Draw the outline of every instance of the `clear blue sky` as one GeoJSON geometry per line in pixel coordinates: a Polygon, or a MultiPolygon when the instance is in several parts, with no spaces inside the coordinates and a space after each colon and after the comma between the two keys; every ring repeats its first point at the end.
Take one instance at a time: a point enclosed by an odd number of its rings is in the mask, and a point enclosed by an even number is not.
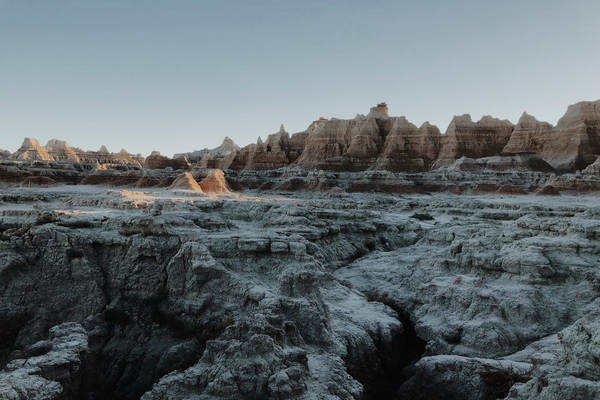
{"type": "Polygon", "coordinates": [[[571,102],[600,99],[600,0],[417,1],[319,1],[63,0],[0,0],[0,147],[15,151],[25,136],[37,137],[42,143],[55,136],[87,150],[106,144],[112,152],[125,149],[146,154],[155,149],[168,154],[218,145],[226,134],[243,146],[277,130],[282,122],[290,132],[301,131],[318,116],[351,118],[380,101],[387,101],[392,115],[405,115],[417,125],[428,120],[444,131],[454,114],[470,113],[476,120],[486,113],[516,121],[523,110],[554,124],[571,102]]]}

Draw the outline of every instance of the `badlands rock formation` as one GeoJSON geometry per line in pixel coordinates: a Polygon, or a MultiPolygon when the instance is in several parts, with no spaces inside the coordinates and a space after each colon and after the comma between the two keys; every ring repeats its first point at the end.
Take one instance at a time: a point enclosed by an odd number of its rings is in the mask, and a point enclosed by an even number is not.
{"type": "Polygon", "coordinates": [[[550,137],[553,127],[552,125],[546,122],[540,122],[534,117],[524,112],[521,116],[512,133],[508,142],[502,152],[510,154],[513,153],[534,153],[541,154],[544,148],[544,144],[550,137]]]}
{"type": "Polygon", "coordinates": [[[172,159],[168,157],[162,155],[157,151],[153,151],[150,156],[146,157],[144,164],[144,168],[151,169],[159,169],[170,168],[176,170],[181,169],[185,169],[189,168],[191,164],[184,158],[176,158],[172,159]]]}
{"type": "Polygon", "coordinates": [[[21,399],[297,399],[592,399],[600,397],[600,313],[600,242],[600,214],[595,196],[542,196],[418,194],[408,195],[325,193],[266,194],[258,192],[217,197],[189,196],[158,189],[119,190],[71,185],[44,189],[14,187],[0,195],[0,398],[21,399]]]}
{"type": "Polygon", "coordinates": [[[350,120],[320,118],[303,131],[291,135],[284,128],[240,150],[229,138],[216,149],[177,155],[174,159],[154,153],[145,159],[125,152],[86,152],[55,139],[44,146],[28,138],[17,152],[0,157],[0,399],[142,399],[146,400],[189,399],[357,400],[386,399],[600,399],[600,212],[596,195],[600,190],[600,102],[584,102],[571,106],[555,128],[524,113],[516,125],[487,116],[474,123],[469,116],[455,117],[445,134],[426,122],[419,127],[402,117],[391,117],[385,102],[350,120]]]}
{"type": "Polygon", "coordinates": [[[502,150],[509,140],[514,127],[510,121],[497,119],[490,116],[485,116],[477,122],[473,122],[469,113],[461,116],[455,116],[451,122],[441,142],[441,147],[436,166],[445,166],[450,164],[455,160],[461,157],[478,158],[498,155],[502,150]]]}
{"type": "Polygon", "coordinates": [[[205,168],[215,168],[224,169],[228,168],[240,147],[230,138],[226,136],[221,145],[213,149],[206,148],[202,150],[197,150],[192,152],[175,154],[174,159],[184,159],[205,168]]]}
{"type": "Polygon", "coordinates": [[[176,178],[173,182],[169,187],[169,189],[174,190],[185,190],[197,192],[202,192],[202,188],[200,186],[194,178],[189,172],[185,172],[185,173],[176,178]]]}
{"type": "Polygon", "coordinates": [[[144,158],[140,154],[136,155],[131,154],[123,149],[118,153],[109,153],[105,146],[101,146],[100,150],[96,152],[90,151],[84,151],[78,148],[74,148],[64,141],[53,139],[48,142],[46,146],[41,146],[37,140],[32,138],[25,138],[21,147],[13,154],[8,157],[16,160],[37,161],[49,161],[94,164],[115,164],[141,166],[144,162],[144,158]]]}

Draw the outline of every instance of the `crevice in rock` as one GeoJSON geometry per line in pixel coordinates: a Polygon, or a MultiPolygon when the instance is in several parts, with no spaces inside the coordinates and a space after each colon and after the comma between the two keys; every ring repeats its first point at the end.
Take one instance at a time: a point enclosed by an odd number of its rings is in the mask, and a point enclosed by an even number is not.
{"type": "Polygon", "coordinates": [[[386,337],[379,332],[372,338],[376,347],[376,354],[361,354],[360,349],[357,349],[347,357],[346,363],[349,373],[364,386],[363,400],[388,399],[395,399],[397,390],[408,377],[403,372],[404,368],[419,360],[425,351],[426,342],[417,335],[413,324],[408,313],[388,299],[378,295],[370,294],[367,296],[369,301],[375,301],[385,304],[394,310],[403,326],[402,330],[392,333],[392,338],[386,337]]]}

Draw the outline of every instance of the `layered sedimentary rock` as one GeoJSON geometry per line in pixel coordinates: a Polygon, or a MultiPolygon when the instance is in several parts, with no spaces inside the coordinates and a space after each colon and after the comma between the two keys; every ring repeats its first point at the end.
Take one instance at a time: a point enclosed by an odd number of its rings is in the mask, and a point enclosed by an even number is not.
{"type": "Polygon", "coordinates": [[[238,150],[241,148],[229,137],[225,137],[221,145],[213,149],[206,148],[202,150],[197,150],[192,152],[175,154],[173,158],[178,159],[185,159],[192,163],[196,163],[199,167],[208,168],[214,168],[225,169],[229,167],[238,150]]]}
{"type": "Polygon", "coordinates": [[[545,142],[542,152],[542,157],[557,170],[563,172],[583,169],[588,165],[594,162],[600,154],[600,100],[593,102],[585,101],[569,106],[567,112],[559,121],[556,127],[551,134],[549,140],[545,142]]]}
{"type": "Polygon", "coordinates": [[[545,142],[549,140],[553,127],[550,123],[538,121],[536,118],[524,112],[515,126],[508,142],[501,152],[509,154],[522,153],[533,153],[542,154],[545,142]]]}
{"type": "Polygon", "coordinates": [[[229,193],[230,189],[224,174],[222,170],[218,169],[212,169],[204,179],[202,179],[199,185],[203,192],[208,193],[229,193]]]}
{"type": "Polygon", "coordinates": [[[343,171],[354,171],[367,169],[370,165],[376,161],[378,155],[383,147],[384,139],[381,133],[375,117],[358,116],[351,120],[341,120],[333,118],[329,120],[321,119],[314,122],[308,127],[304,150],[298,159],[297,164],[302,167],[307,168],[343,171]]]}
{"type": "Polygon", "coordinates": [[[464,171],[475,171],[487,169],[498,171],[532,171],[551,172],[555,170],[545,161],[535,154],[526,152],[527,153],[517,153],[513,155],[508,155],[485,157],[475,159],[464,157],[459,158],[447,168],[464,171]]]}
{"type": "Polygon", "coordinates": [[[145,160],[140,154],[134,155],[123,149],[117,153],[110,153],[103,145],[98,152],[90,151],[84,151],[78,148],[71,147],[67,142],[55,139],[50,140],[46,146],[41,146],[36,139],[26,138],[21,147],[13,154],[8,158],[27,161],[49,161],[79,163],[96,164],[111,164],[132,165],[141,166],[145,160]]]}
{"type": "Polygon", "coordinates": [[[157,151],[153,151],[150,156],[147,157],[144,162],[144,168],[151,169],[158,169],[171,168],[175,170],[182,169],[188,169],[191,165],[186,158],[170,158],[162,155],[157,151]]]}
{"type": "Polygon", "coordinates": [[[376,168],[381,169],[395,171],[423,171],[429,169],[438,156],[441,137],[439,129],[427,122],[418,128],[404,117],[386,119],[382,125],[382,129],[385,135],[385,140],[382,151],[378,157],[376,168]]]}
{"type": "Polygon", "coordinates": [[[484,116],[477,122],[473,122],[469,114],[465,114],[461,116],[455,116],[451,122],[441,140],[441,145],[438,159],[435,164],[437,167],[450,165],[455,160],[461,157],[476,158],[491,156],[499,154],[503,149],[509,140],[513,129],[513,124],[507,120],[501,120],[488,116],[484,116]]]}
{"type": "Polygon", "coordinates": [[[174,190],[187,190],[201,193],[203,191],[199,184],[194,178],[191,173],[185,171],[185,173],[177,177],[172,183],[169,187],[169,189],[174,190]]]}
{"type": "Polygon", "coordinates": [[[47,149],[41,146],[37,139],[31,138],[25,138],[21,146],[11,157],[18,160],[42,160],[49,161],[53,160],[53,159],[48,152],[47,149]]]}
{"type": "Polygon", "coordinates": [[[259,136],[256,144],[251,144],[239,150],[228,167],[237,170],[241,169],[260,170],[276,169],[293,164],[303,151],[307,133],[301,132],[291,135],[286,131],[283,125],[281,125],[279,132],[269,135],[264,143],[259,136]]]}
{"type": "Polygon", "coordinates": [[[11,152],[7,150],[0,149],[0,159],[8,158],[11,154],[11,152]]]}

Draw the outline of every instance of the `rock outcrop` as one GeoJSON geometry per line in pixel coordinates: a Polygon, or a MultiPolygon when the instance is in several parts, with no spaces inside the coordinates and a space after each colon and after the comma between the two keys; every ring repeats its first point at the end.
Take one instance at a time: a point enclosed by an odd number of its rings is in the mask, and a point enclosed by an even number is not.
{"type": "Polygon", "coordinates": [[[153,151],[150,156],[146,157],[144,164],[144,168],[151,169],[159,169],[170,168],[174,170],[184,169],[188,169],[191,165],[186,158],[170,158],[162,155],[157,151],[153,151]]]}
{"type": "Polygon", "coordinates": [[[175,154],[173,158],[176,159],[185,159],[192,163],[197,164],[197,166],[204,168],[215,168],[224,169],[229,168],[230,165],[237,152],[241,148],[230,138],[226,136],[221,145],[215,148],[211,149],[206,148],[202,150],[197,150],[192,152],[175,154]]]}
{"type": "Polygon", "coordinates": [[[0,398],[9,400],[21,400],[38,399],[53,400],[74,399],[86,397],[85,374],[91,372],[91,365],[87,364],[88,340],[88,335],[84,328],[78,323],[67,322],[51,328],[48,339],[32,344],[22,351],[17,352],[21,358],[14,359],[7,363],[0,373],[0,398]]]}
{"type": "Polygon", "coordinates": [[[284,126],[281,125],[279,132],[269,135],[264,143],[259,136],[256,144],[251,144],[239,150],[228,167],[234,169],[267,170],[281,168],[289,165],[295,162],[302,152],[304,148],[304,144],[307,134],[303,132],[297,133],[291,136],[285,130],[284,126]]]}
{"type": "MultiPolygon", "coordinates": [[[[296,162],[300,166],[305,168],[341,171],[357,171],[364,170],[376,162],[377,158],[383,147],[384,139],[375,117],[358,116],[351,120],[340,120],[335,118],[328,120],[321,119],[312,123],[308,128],[304,150],[296,162]]],[[[379,111],[376,115],[383,117],[379,111]]]]}
{"type": "Polygon", "coordinates": [[[230,189],[227,182],[224,174],[222,170],[216,169],[212,169],[208,174],[199,184],[202,191],[206,193],[218,193],[222,194],[226,193],[230,193],[230,189]]]}
{"type": "Polygon", "coordinates": [[[37,139],[31,138],[25,138],[21,146],[11,157],[18,160],[36,160],[51,161],[53,160],[52,156],[48,153],[47,149],[41,146],[37,139]]]}
{"type": "Polygon", "coordinates": [[[464,156],[470,158],[478,158],[498,155],[503,149],[509,140],[513,129],[513,124],[507,120],[501,120],[488,116],[484,116],[477,122],[473,122],[469,114],[465,114],[461,116],[455,116],[441,139],[441,144],[438,159],[434,165],[440,167],[449,165],[457,159],[464,156]]]}
{"type": "Polygon", "coordinates": [[[556,127],[552,132],[549,139],[545,143],[542,152],[542,157],[559,172],[566,172],[583,169],[595,161],[600,154],[600,100],[594,102],[586,101],[569,106],[567,112],[559,121],[556,127]]]}
{"type": "Polygon", "coordinates": [[[41,146],[36,139],[26,138],[20,148],[8,158],[27,161],[48,161],[78,163],[97,164],[106,164],[129,165],[141,166],[145,160],[140,154],[136,155],[131,154],[123,149],[118,153],[109,153],[105,146],[102,146],[100,150],[96,152],[90,151],[84,151],[78,148],[71,147],[67,142],[56,139],[50,140],[46,146],[41,146]]]}
{"type": "Polygon", "coordinates": [[[183,190],[197,192],[202,193],[203,191],[200,186],[194,178],[191,173],[186,172],[181,175],[175,179],[169,187],[169,189],[174,190],[183,190]]]}
{"type": "Polygon", "coordinates": [[[386,119],[382,125],[382,130],[385,136],[385,140],[382,151],[378,157],[376,168],[397,172],[402,171],[424,171],[429,169],[438,156],[440,146],[441,136],[439,129],[427,122],[418,128],[404,117],[386,119]]]}
{"type": "Polygon", "coordinates": [[[508,142],[501,152],[507,154],[530,153],[534,153],[541,155],[544,149],[544,145],[550,138],[553,127],[550,123],[538,121],[536,118],[524,112],[521,116],[512,133],[508,142]]]}

